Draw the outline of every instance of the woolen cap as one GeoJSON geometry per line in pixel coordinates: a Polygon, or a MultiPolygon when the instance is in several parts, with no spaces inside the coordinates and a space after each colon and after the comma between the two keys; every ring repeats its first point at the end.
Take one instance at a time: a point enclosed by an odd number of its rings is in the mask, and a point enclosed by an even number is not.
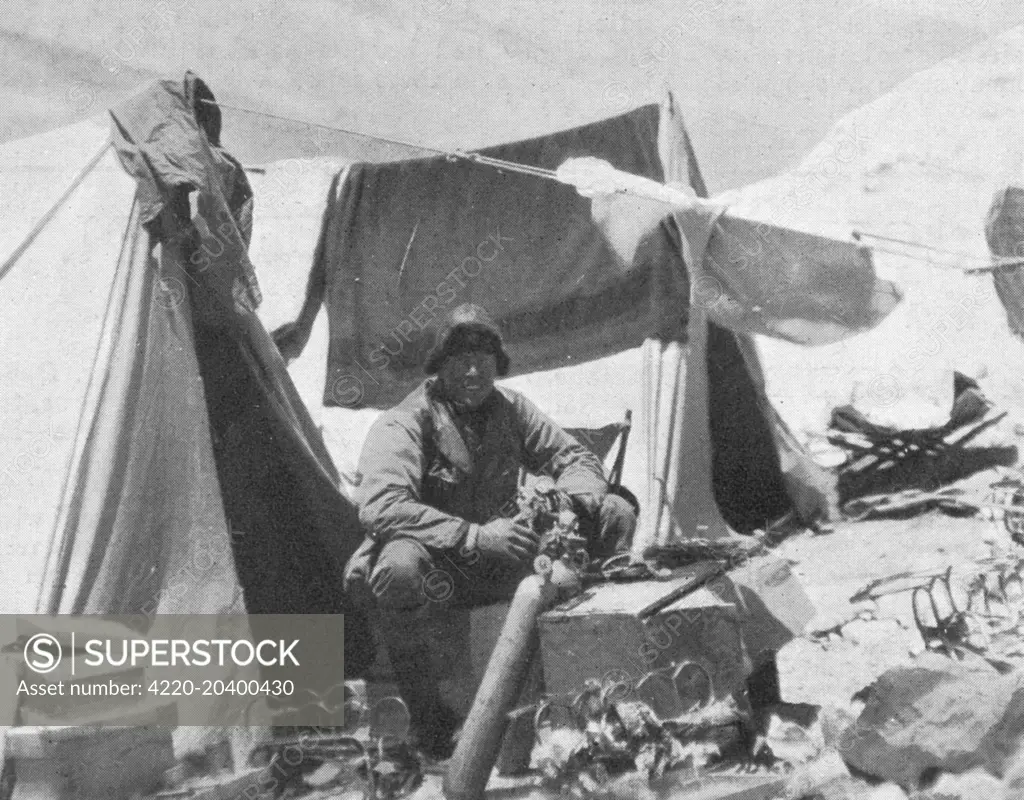
{"type": "Polygon", "coordinates": [[[465,352],[467,345],[473,343],[476,350],[480,337],[466,337],[470,333],[482,334],[486,339],[490,349],[496,357],[497,375],[502,376],[507,374],[510,362],[504,347],[503,338],[498,327],[484,308],[467,302],[455,308],[446,318],[440,329],[438,337],[425,362],[425,370],[428,375],[436,374],[444,360],[450,355],[460,352],[465,352]]]}

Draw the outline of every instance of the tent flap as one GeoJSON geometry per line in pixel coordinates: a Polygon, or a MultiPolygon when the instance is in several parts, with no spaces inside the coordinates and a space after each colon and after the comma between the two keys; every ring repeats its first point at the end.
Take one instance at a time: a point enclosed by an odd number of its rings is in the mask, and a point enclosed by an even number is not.
{"type": "Polygon", "coordinates": [[[147,593],[163,591],[162,612],[248,610],[257,636],[260,613],[346,614],[346,670],[358,673],[371,655],[365,621],[341,592],[343,564],[363,539],[355,508],[339,490],[337,472],[276,348],[254,312],[260,296],[248,254],[252,215],[252,193],[240,165],[218,146],[217,116],[201,98],[213,96],[198,79],[189,74],[183,82],[161,81],[110,114],[115,122],[114,145],[125,169],[139,182],[139,208],[134,235],[148,242],[141,265],[152,287],[142,295],[149,322],[132,353],[111,368],[140,373],[138,395],[126,403],[124,474],[107,487],[106,496],[117,500],[114,527],[89,555],[96,581],[83,583],[93,609],[138,601],[133,594],[114,591],[127,574],[140,567],[147,593]],[[221,582],[188,569],[195,561],[208,566],[212,560],[230,571],[221,582]],[[160,244],[158,261],[147,256],[154,242],[160,244]],[[176,581],[178,595],[168,592],[176,581]]]}

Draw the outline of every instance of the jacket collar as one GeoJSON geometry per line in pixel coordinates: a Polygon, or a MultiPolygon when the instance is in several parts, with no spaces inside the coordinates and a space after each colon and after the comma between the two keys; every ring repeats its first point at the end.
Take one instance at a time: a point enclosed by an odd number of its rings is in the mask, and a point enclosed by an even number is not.
{"type": "MultiPolygon", "coordinates": [[[[425,394],[433,425],[433,437],[438,450],[452,465],[467,475],[472,473],[474,468],[474,460],[455,420],[455,414],[451,403],[444,398],[440,390],[440,380],[430,378],[425,384],[425,394]]],[[[484,443],[485,447],[490,444],[495,436],[500,434],[500,423],[493,413],[488,413],[484,443]]],[[[500,392],[496,387],[479,410],[485,413],[498,407],[501,402],[500,392]]]]}

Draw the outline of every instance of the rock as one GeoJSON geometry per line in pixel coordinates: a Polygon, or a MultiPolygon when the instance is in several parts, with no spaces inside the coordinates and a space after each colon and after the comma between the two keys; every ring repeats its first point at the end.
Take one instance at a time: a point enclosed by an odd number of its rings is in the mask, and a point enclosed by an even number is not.
{"type": "Polygon", "coordinates": [[[995,800],[1002,797],[1003,791],[1003,782],[981,769],[976,769],[960,775],[943,774],[933,786],[925,793],[923,798],[935,798],[935,800],[945,800],[945,798],[955,798],[959,800],[995,800]]]}
{"type": "Polygon", "coordinates": [[[785,719],[775,714],[770,714],[764,739],[766,745],[775,757],[792,765],[806,764],[815,761],[824,751],[824,738],[820,726],[816,720],[806,727],[792,720],[785,719]]]}
{"type": "Polygon", "coordinates": [[[917,788],[925,777],[937,770],[949,773],[962,773],[981,766],[996,774],[1001,774],[1024,733],[1024,687],[1016,675],[1001,675],[982,659],[958,662],[933,654],[925,654],[912,666],[890,669],[864,691],[865,707],[855,724],[842,735],[840,749],[847,762],[863,772],[911,788],[917,788]]]}
{"type": "Polygon", "coordinates": [[[1004,792],[1002,796],[1003,800],[1015,800],[1024,796],[1024,751],[1019,750],[1010,760],[1004,774],[1004,792]]]}

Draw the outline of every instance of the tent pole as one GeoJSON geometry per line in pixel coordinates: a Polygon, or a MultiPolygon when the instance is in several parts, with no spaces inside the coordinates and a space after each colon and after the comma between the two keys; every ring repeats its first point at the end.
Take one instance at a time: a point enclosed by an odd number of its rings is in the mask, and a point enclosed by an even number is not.
{"type": "MultiPolygon", "coordinates": [[[[660,543],[674,539],[673,528],[677,523],[672,512],[680,489],[679,478],[679,462],[682,456],[681,448],[689,410],[686,401],[687,362],[693,350],[692,344],[673,341],[666,347],[666,356],[670,357],[669,368],[672,384],[670,420],[665,432],[664,452],[659,485],[661,489],[659,523],[653,542],[660,543]]],[[[681,529],[677,535],[685,537],[688,533],[681,529]]]]}
{"type": "Polygon", "coordinates": [[[641,562],[648,543],[654,541],[660,520],[663,504],[663,476],[658,473],[659,463],[659,422],[662,376],[662,342],[656,338],[649,338],[644,341],[641,354],[642,374],[641,378],[643,423],[641,427],[645,441],[643,505],[632,551],[632,562],[641,562]]]}
{"type": "Polygon", "coordinates": [[[643,439],[644,451],[642,455],[643,465],[643,485],[641,489],[641,509],[632,547],[631,561],[642,560],[642,548],[637,547],[639,543],[647,538],[645,532],[649,526],[648,518],[653,511],[654,496],[653,471],[654,457],[652,452],[653,430],[652,416],[653,394],[653,353],[654,341],[648,338],[644,340],[641,349],[641,423],[640,428],[643,439]]]}

